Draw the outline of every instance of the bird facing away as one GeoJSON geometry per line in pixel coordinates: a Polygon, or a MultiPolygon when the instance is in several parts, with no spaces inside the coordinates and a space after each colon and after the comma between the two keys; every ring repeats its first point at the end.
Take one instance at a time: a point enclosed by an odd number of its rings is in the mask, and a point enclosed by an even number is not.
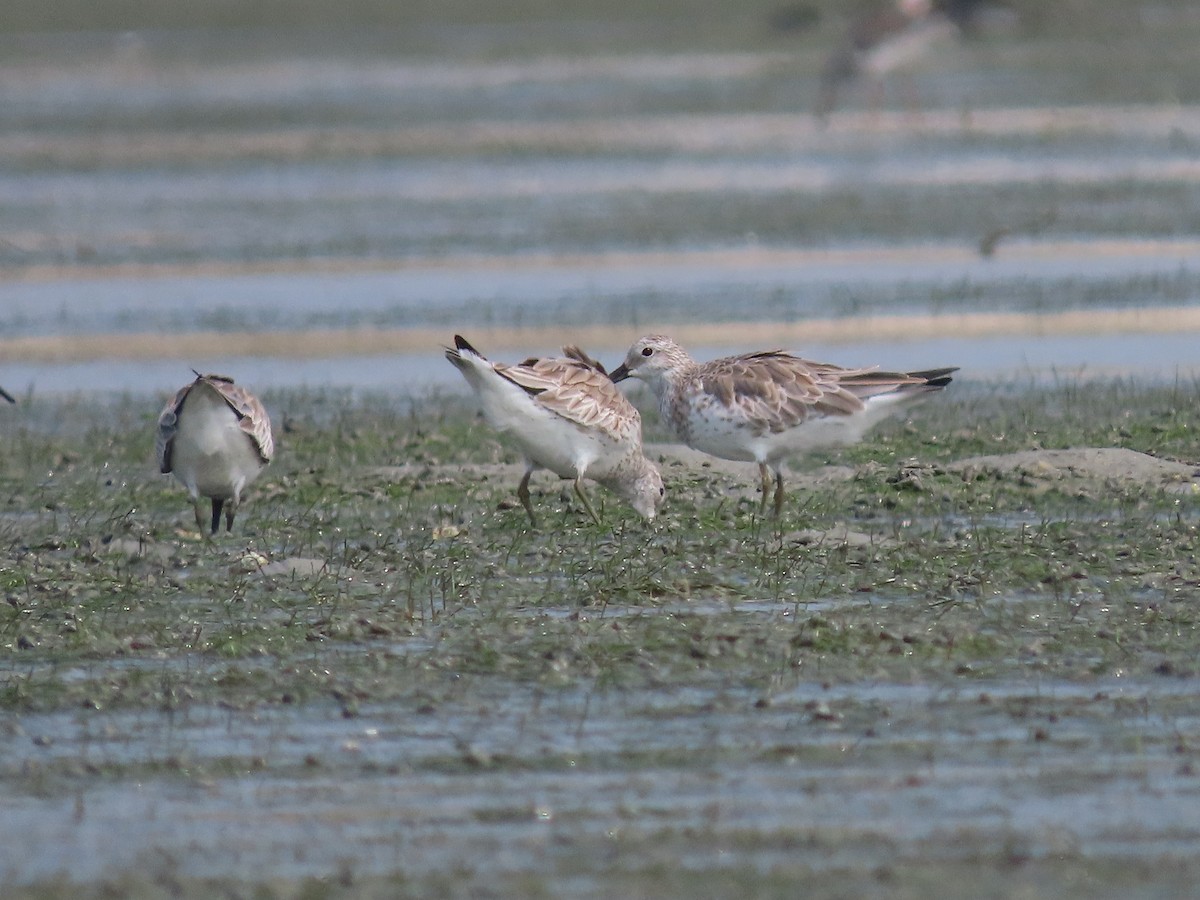
{"type": "Polygon", "coordinates": [[[610,380],[603,367],[575,346],[563,347],[564,358],[531,358],[514,365],[490,362],[458,334],[454,337],[455,346],[444,351],[448,360],[459,369],[479,400],[486,420],[495,430],[511,435],[526,459],[526,467],[517,492],[532,524],[536,525],[528,488],[531,473],[540,467],[574,483],[574,490],[594,522],[600,522],[581,484],[586,476],[625,498],[640,515],[653,520],[665,492],[660,473],[642,452],[640,414],[610,380]]]}
{"type": "Polygon", "coordinates": [[[845,39],[829,56],[822,70],[816,114],[822,120],[833,111],[841,86],[864,74],[881,87],[883,78],[893,72],[905,69],[922,59],[934,46],[959,33],[957,9],[965,0],[954,3],[936,3],[932,0],[895,0],[887,6],[853,21],[845,39]]]}
{"type": "Polygon", "coordinates": [[[663,420],[688,446],[723,459],[758,462],[762,487],[762,507],[765,511],[773,471],[775,480],[774,515],[781,514],[784,496],[782,464],[786,458],[807,450],[853,443],[890,411],[947,386],[956,367],[909,373],[881,372],[871,368],[849,369],[830,364],[807,361],[782,350],[771,350],[697,363],[670,337],[650,334],[635,341],[622,364],[610,374],[615,383],[631,376],[645,381],[656,395],[663,420]]]}
{"type": "Polygon", "coordinates": [[[194,508],[197,525],[203,533],[206,525],[201,497],[211,498],[211,534],[217,533],[223,508],[225,512],[226,531],[230,531],[245,488],[259,476],[274,454],[274,444],[269,416],[257,398],[225,376],[196,374],[195,380],[182,388],[164,408],[158,420],[156,448],[160,472],[173,474],[187,489],[194,508]]]}

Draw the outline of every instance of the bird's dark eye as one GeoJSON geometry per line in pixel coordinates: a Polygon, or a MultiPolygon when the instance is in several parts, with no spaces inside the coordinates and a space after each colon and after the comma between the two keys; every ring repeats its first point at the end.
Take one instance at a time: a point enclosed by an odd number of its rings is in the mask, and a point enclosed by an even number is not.
{"type": "Polygon", "coordinates": [[[652,348],[646,347],[641,351],[642,357],[650,357],[654,352],[652,348]]]}

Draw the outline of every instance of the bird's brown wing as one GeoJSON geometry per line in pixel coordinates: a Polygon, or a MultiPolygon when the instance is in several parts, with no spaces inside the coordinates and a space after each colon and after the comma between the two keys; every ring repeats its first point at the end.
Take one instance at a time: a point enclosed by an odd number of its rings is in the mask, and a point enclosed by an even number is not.
{"type": "Polygon", "coordinates": [[[531,394],[539,405],[583,428],[600,432],[620,442],[640,434],[640,417],[637,411],[607,376],[601,367],[573,358],[535,358],[518,365],[496,364],[496,371],[531,394]]]}
{"type": "Polygon", "coordinates": [[[756,433],[777,433],[796,426],[813,417],[847,415],[860,411],[863,407],[862,398],[842,384],[845,379],[866,376],[870,370],[849,370],[834,365],[810,362],[783,351],[775,350],[715,360],[700,367],[695,377],[698,393],[727,408],[730,415],[742,421],[756,433]]]}
{"type": "Polygon", "coordinates": [[[235,384],[232,379],[222,376],[209,375],[204,377],[205,381],[220,394],[239,417],[239,426],[252,440],[263,462],[269,463],[274,453],[274,441],[268,413],[257,397],[247,390],[235,384]]]}
{"type": "Polygon", "coordinates": [[[180,389],[166,405],[161,412],[158,420],[156,432],[156,456],[161,474],[169,473],[173,470],[172,456],[178,421],[178,413],[195,382],[192,382],[180,389]]]}

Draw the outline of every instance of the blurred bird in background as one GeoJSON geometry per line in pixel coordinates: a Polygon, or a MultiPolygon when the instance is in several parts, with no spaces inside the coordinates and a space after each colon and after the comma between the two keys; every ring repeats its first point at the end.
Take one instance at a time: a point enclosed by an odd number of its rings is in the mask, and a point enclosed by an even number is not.
{"type": "Polygon", "coordinates": [[[879,106],[885,79],[895,73],[901,73],[918,64],[937,48],[971,31],[979,19],[981,12],[989,7],[989,0],[892,0],[886,6],[873,8],[851,22],[844,38],[828,57],[822,69],[815,113],[822,120],[826,119],[836,106],[840,94],[847,84],[859,78],[868,79],[874,96],[872,106],[879,106]]]}

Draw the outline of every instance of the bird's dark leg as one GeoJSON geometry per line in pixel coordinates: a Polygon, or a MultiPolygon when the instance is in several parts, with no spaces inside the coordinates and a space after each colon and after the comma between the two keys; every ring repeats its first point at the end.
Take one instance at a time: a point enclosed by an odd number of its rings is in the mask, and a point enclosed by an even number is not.
{"type": "Polygon", "coordinates": [[[776,471],[775,480],[774,511],[776,519],[781,516],[784,500],[784,487],[782,469],[776,471]]]}
{"type": "Polygon", "coordinates": [[[531,502],[529,488],[529,481],[532,473],[532,469],[527,469],[522,478],[517,490],[517,495],[528,514],[530,521],[532,527],[536,528],[536,521],[531,502]]]}
{"type": "Polygon", "coordinates": [[[574,490],[592,519],[598,525],[603,524],[595,512],[583,488],[581,478],[576,478],[574,482],[574,490]]]}
{"type": "Polygon", "coordinates": [[[219,531],[219,527],[222,509],[225,502],[224,499],[213,497],[211,502],[212,504],[211,533],[215,535],[219,531]]]}
{"type": "Polygon", "coordinates": [[[770,491],[772,480],[770,471],[766,463],[759,462],[761,486],[760,515],[764,513],[766,509],[768,496],[770,491]]]}
{"type": "Polygon", "coordinates": [[[207,536],[208,521],[207,521],[201,498],[197,497],[192,501],[194,515],[198,530],[202,536],[207,536]]]}

